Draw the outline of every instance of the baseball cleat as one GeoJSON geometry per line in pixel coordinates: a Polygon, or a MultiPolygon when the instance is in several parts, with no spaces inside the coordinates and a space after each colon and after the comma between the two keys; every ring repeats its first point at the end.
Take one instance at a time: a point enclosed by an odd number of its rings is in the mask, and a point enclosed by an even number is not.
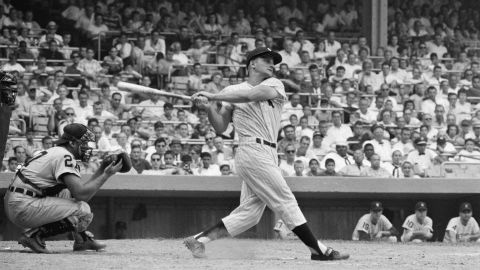
{"type": "Polygon", "coordinates": [[[184,240],[185,247],[186,246],[192,253],[193,257],[198,258],[204,258],[206,257],[205,250],[205,246],[204,244],[193,237],[190,237],[184,240]]]}
{"type": "Polygon", "coordinates": [[[333,248],[328,248],[325,254],[321,254],[319,255],[315,254],[311,254],[311,260],[329,261],[334,260],[345,260],[349,258],[349,254],[341,254],[341,253],[337,251],[332,249],[333,248]]]}
{"type": "Polygon", "coordinates": [[[76,236],[74,233],[74,239],[75,239],[73,247],[73,251],[78,251],[93,250],[97,251],[102,250],[106,248],[106,244],[97,241],[92,237],[94,237],[92,233],[87,231],[76,234],[76,236]]]}
{"type": "Polygon", "coordinates": [[[30,248],[33,251],[37,253],[43,253],[47,254],[51,253],[46,247],[46,245],[44,241],[40,237],[37,232],[30,237],[27,236],[23,234],[19,239],[18,242],[20,244],[24,247],[30,248]]]}

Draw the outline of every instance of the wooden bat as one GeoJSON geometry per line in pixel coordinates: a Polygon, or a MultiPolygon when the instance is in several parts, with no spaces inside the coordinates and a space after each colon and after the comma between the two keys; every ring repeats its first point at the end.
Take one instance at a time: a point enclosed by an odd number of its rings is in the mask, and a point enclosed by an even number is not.
{"type": "Polygon", "coordinates": [[[125,91],[135,93],[155,94],[165,96],[174,97],[189,100],[191,100],[191,97],[189,96],[172,93],[157,89],[139,85],[137,84],[130,83],[124,82],[119,82],[117,85],[118,88],[125,91]]]}

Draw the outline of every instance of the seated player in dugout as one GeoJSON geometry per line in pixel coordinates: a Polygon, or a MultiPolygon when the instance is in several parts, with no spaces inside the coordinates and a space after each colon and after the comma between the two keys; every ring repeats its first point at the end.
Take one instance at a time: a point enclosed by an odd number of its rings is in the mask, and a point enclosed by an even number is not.
{"type": "Polygon", "coordinates": [[[478,224],[474,217],[472,217],[473,209],[470,203],[465,202],[460,205],[459,212],[459,216],[451,219],[450,220],[447,226],[443,241],[443,242],[447,243],[468,242],[480,242],[480,229],[478,224]]]}
{"type": "Polygon", "coordinates": [[[381,202],[375,201],[370,204],[370,213],[363,215],[359,220],[356,226],[352,235],[352,240],[357,241],[361,240],[364,241],[378,241],[397,242],[397,236],[398,232],[387,218],[383,214],[383,207],[381,202]]]}
{"type": "Polygon", "coordinates": [[[105,158],[100,167],[87,181],[82,181],[78,161],[89,162],[95,142],[95,136],[92,131],[82,124],[73,123],[65,126],[63,136],[56,142],[57,146],[39,152],[22,166],[17,172],[5,195],[5,212],[10,221],[24,230],[18,242],[37,253],[51,253],[46,247],[45,238],[72,231],[74,240],[73,250],[77,251],[105,249],[106,245],[95,240],[87,228],[94,218],[88,202],[110,177],[119,171],[124,172],[131,168],[131,162],[126,153],[105,158]]]}
{"type": "Polygon", "coordinates": [[[420,201],[415,204],[415,213],[408,216],[405,220],[402,226],[404,229],[401,239],[402,242],[413,242],[418,243],[430,240],[433,235],[433,222],[431,218],[427,216],[427,203],[420,201]]]}

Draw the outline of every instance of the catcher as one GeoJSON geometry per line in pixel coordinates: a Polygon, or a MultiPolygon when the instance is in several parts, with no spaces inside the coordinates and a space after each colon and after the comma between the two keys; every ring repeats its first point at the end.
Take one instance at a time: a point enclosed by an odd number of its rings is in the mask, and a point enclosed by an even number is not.
{"type": "Polygon", "coordinates": [[[37,253],[50,253],[46,246],[44,239],[48,237],[72,231],[74,238],[73,251],[96,250],[104,249],[106,245],[96,241],[91,233],[86,231],[93,218],[88,202],[106,181],[110,177],[118,172],[125,172],[131,170],[131,162],[125,152],[105,158],[100,167],[88,181],[82,181],[80,174],[80,168],[76,160],[87,162],[90,158],[95,141],[95,135],[84,125],[75,123],[65,126],[64,133],[60,139],[55,142],[57,146],[38,153],[24,164],[17,172],[4,198],[7,217],[15,224],[25,230],[18,242],[25,247],[29,248],[37,253]]]}

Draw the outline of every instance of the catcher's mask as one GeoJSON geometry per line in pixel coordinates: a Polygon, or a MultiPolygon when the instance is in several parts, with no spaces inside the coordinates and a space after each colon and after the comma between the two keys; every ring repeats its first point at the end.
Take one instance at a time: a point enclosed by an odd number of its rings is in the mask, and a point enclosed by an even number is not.
{"type": "Polygon", "coordinates": [[[15,104],[16,97],[17,93],[16,84],[17,86],[17,80],[16,78],[13,74],[2,71],[0,71],[0,103],[10,106],[15,104]]]}
{"type": "Polygon", "coordinates": [[[92,152],[95,147],[95,136],[93,132],[84,125],[76,123],[72,123],[64,127],[64,132],[60,139],[55,142],[55,144],[60,145],[65,144],[69,142],[77,142],[78,144],[77,152],[78,156],[77,158],[84,162],[88,162],[91,156],[92,156],[92,152]]]}

